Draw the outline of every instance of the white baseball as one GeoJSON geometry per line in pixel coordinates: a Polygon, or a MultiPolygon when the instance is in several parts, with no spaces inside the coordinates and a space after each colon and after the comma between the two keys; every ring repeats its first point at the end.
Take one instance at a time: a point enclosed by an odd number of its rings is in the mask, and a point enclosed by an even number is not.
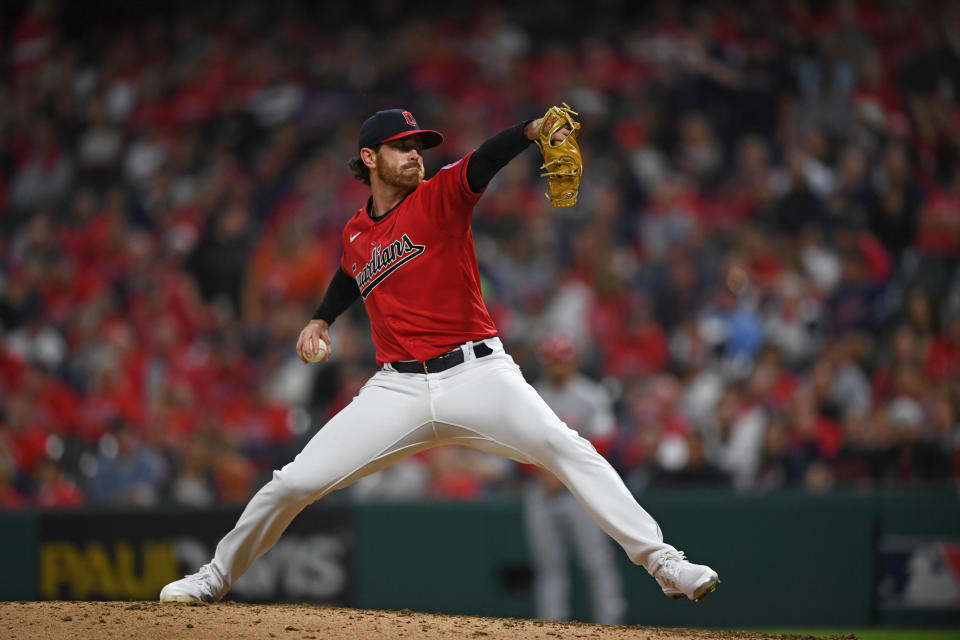
{"type": "Polygon", "coordinates": [[[327,353],[327,345],[322,339],[318,341],[318,349],[316,354],[312,356],[307,357],[308,362],[319,362],[323,360],[327,353]]]}

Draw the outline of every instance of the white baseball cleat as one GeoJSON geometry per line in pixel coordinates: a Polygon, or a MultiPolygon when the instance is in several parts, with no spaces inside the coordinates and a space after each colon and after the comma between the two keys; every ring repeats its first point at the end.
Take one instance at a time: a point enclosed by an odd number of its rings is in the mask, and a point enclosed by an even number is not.
{"type": "Polygon", "coordinates": [[[199,602],[215,602],[220,599],[217,586],[218,582],[209,564],[205,564],[195,573],[168,584],[160,591],[160,601],[165,603],[178,602],[184,603],[199,602]]]}
{"type": "Polygon", "coordinates": [[[719,582],[718,574],[712,569],[705,565],[694,564],[686,560],[682,551],[669,551],[662,554],[654,563],[656,568],[650,572],[661,587],[664,594],[673,599],[680,599],[685,594],[691,601],[700,601],[709,593],[715,590],[719,582]]]}

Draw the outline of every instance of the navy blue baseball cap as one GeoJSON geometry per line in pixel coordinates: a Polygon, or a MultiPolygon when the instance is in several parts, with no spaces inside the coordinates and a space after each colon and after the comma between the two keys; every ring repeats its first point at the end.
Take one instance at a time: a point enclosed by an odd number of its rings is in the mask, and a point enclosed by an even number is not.
{"type": "Polygon", "coordinates": [[[358,151],[363,148],[371,148],[381,143],[401,139],[413,135],[420,135],[423,149],[435,147],[442,143],[444,137],[438,131],[421,129],[411,112],[401,109],[391,109],[389,110],[379,111],[365,121],[361,127],[358,139],[358,151]]]}

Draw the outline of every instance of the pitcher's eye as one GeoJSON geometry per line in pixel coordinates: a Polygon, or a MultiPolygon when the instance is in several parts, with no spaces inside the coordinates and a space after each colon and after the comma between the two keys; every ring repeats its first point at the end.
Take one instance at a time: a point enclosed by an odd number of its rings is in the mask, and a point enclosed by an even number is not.
{"type": "Polygon", "coordinates": [[[401,151],[408,151],[414,149],[421,151],[422,149],[422,144],[420,141],[411,139],[406,139],[397,142],[392,145],[395,148],[401,151]]]}

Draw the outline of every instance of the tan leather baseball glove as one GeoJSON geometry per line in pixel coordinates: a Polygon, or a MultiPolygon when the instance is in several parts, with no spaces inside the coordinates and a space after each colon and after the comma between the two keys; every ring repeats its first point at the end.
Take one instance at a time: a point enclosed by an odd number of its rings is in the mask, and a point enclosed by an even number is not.
{"type": "Polygon", "coordinates": [[[540,175],[548,179],[548,191],[544,194],[554,207],[570,207],[576,204],[582,172],[582,157],[577,137],[581,125],[571,117],[579,114],[564,103],[562,107],[554,106],[547,110],[540,125],[539,136],[535,141],[543,155],[544,161],[540,168],[545,171],[540,175]],[[562,141],[554,140],[554,133],[565,127],[571,131],[562,141]]]}

